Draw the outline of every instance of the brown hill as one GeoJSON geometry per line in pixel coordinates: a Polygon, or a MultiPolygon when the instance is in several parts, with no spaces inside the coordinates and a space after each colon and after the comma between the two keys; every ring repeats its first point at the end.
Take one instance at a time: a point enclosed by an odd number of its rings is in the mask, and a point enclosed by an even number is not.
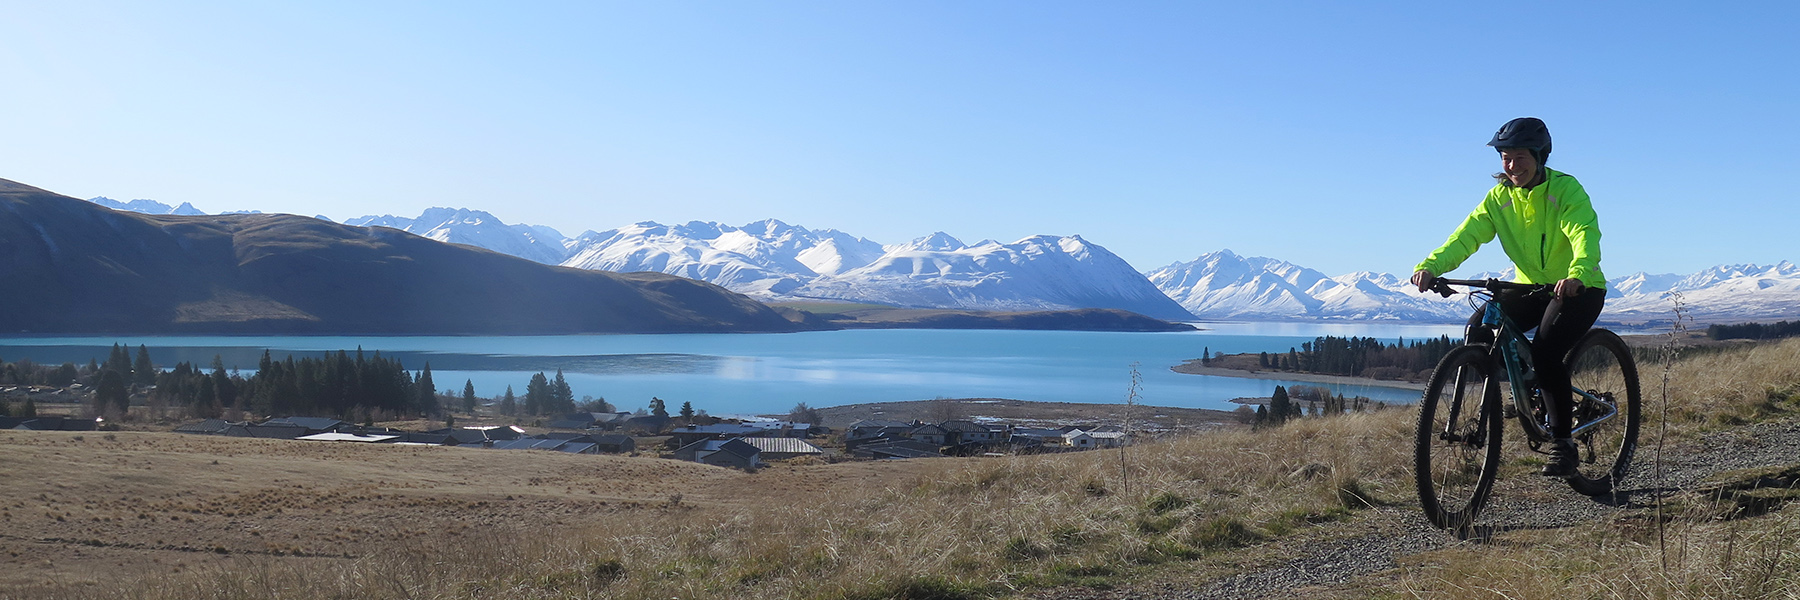
{"type": "Polygon", "coordinates": [[[295,333],[492,334],[636,332],[759,332],[795,330],[796,325],[758,302],[708,283],[655,273],[622,274],[548,266],[470,246],[446,244],[389,228],[353,227],[301,216],[268,214],[203,216],[145,215],[114,210],[0,178],[0,331],[44,333],[295,333]]]}

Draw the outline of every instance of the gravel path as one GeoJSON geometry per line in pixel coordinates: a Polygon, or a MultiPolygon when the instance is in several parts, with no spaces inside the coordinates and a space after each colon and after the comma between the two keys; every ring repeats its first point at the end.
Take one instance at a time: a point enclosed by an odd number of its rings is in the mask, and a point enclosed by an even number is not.
{"type": "Polygon", "coordinates": [[[1625,486],[1611,497],[1589,499],[1554,481],[1516,477],[1503,481],[1472,532],[1476,539],[1466,539],[1429,527],[1415,502],[1377,508],[1352,521],[1323,527],[1307,539],[1281,540],[1269,555],[1288,559],[1199,584],[1150,582],[1110,591],[1077,590],[1061,597],[1101,600],[1127,598],[1165,600],[1216,599],[1242,600],[1322,595],[1355,578],[1398,567],[1397,558],[1461,543],[1478,543],[1480,539],[1503,531],[1564,528],[1607,518],[1626,509],[1648,507],[1658,495],[1692,489],[1714,474],[1744,468],[1791,465],[1800,462],[1800,421],[1757,424],[1707,436],[1699,446],[1664,448],[1662,484],[1658,486],[1655,475],[1655,430],[1642,433],[1638,458],[1625,486]],[[1520,489],[1549,501],[1521,499],[1520,489]]]}

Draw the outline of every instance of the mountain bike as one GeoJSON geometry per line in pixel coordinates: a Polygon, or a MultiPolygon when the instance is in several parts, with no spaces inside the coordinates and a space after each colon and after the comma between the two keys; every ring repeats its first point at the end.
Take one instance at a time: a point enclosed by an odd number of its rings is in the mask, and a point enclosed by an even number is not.
{"type": "Polygon", "coordinates": [[[1565,359],[1573,385],[1573,436],[1579,451],[1578,471],[1566,480],[1576,492],[1591,496],[1607,495],[1626,474],[1635,452],[1640,420],[1640,391],[1636,364],[1627,345],[1611,331],[1595,327],[1581,337],[1567,357],[1532,357],[1530,343],[1502,309],[1500,290],[1518,290],[1530,294],[1551,294],[1551,286],[1484,280],[1435,279],[1430,289],[1447,297],[1457,292],[1449,286],[1468,286],[1472,304],[1486,302],[1482,326],[1492,332],[1491,343],[1470,343],[1452,350],[1438,362],[1420,402],[1415,451],[1416,482],[1422,507],[1433,526],[1457,530],[1469,526],[1489,498],[1501,464],[1504,421],[1511,418],[1519,424],[1530,450],[1545,454],[1552,440],[1544,395],[1535,382],[1534,360],[1565,359]],[[1502,387],[1511,401],[1502,405],[1502,387]]]}

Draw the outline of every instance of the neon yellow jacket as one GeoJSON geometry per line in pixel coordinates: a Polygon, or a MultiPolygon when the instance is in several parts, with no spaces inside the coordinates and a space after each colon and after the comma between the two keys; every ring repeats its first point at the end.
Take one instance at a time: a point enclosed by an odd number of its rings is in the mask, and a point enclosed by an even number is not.
{"type": "Polygon", "coordinates": [[[1498,183],[1440,248],[1430,254],[1415,270],[1426,270],[1440,276],[1458,267],[1481,246],[1498,236],[1502,247],[1517,269],[1517,282],[1547,284],[1568,278],[1578,279],[1587,287],[1604,289],[1607,281],[1599,268],[1601,231],[1588,194],[1573,176],[1546,168],[1546,182],[1527,190],[1498,183]]]}

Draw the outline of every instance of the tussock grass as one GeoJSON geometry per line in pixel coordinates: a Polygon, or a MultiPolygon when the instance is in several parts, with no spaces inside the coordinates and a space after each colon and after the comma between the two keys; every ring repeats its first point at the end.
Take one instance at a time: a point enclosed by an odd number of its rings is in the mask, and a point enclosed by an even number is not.
{"type": "MultiPolygon", "coordinates": [[[[1776,343],[1768,343],[1687,357],[1670,366],[1669,423],[1672,432],[1683,436],[1751,422],[1800,415],[1800,339],[1789,339],[1776,343]]],[[[1648,409],[1659,401],[1663,365],[1639,365],[1648,409]]]]}
{"type": "MultiPolygon", "coordinates": [[[[1221,551],[1252,545],[1345,516],[1372,503],[1404,499],[1408,469],[1402,440],[1409,425],[1405,410],[1305,421],[1272,431],[1211,434],[1132,447],[1131,494],[1124,494],[1116,451],[1001,458],[822,465],[724,475],[740,497],[726,502],[714,475],[673,473],[712,491],[689,491],[683,503],[642,501],[578,527],[520,528],[463,528],[453,535],[416,535],[391,540],[380,527],[328,532],[369,551],[337,560],[249,554],[135,581],[95,582],[91,585],[33,587],[31,598],[443,598],[488,597],[543,598],[983,598],[1054,585],[1109,586],[1165,563],[1199,560],[1221,551]],[[794,483],[843,480],[842,488],[794,483]],[[851,470],[871,471],[854,480],[839,477],[851,470]]],[[[277,490],[228,492],[167,500],[170,511],[195,510],[259,517],[279,506],[295,513],[374,502],[408,511],[419,499],[374,489],[334,490],[328,502],[277,490]]],[[[520,473],[512,480],[574,500],[583,495],[541,475],[520,473]]],[[[487,500],[468,498],[451,507],[420,506],[480,515],[487,500]]],[[[296,447],[262,442],[272,455],[296,447]]],[[[624,463],[657,465],[667,461],[619,458],[624,463]]],[[[420,454],[458,456],[456,449],[420,454]]],[[[379,449],[359,448],[352,455],[378,453],[379,449]]],[[[195,457],[196,468],[213,466],[195,457]]]]}
{"type": "MultiPolygon", "coordinates": [[[[360,549],[352,557],[238,552],[146,577],[46,583],[7,590],[13,597],[187,599],[380,598],[643,598],[954,599],[1025,595],[1049,585],[1113,586],[1182,563],[1224,561],[1229,550],[1262,545],[1381,505],[1413,503],[1409,409],[1297,421],[1265,431],[1216,432],[1132,447],[1127,494],[1116,452],[783,467],[745,474],[651,459],[606,457],[605,469],[585,457],[531,457],[532,463],[491,465],[478,492],[456,492],[455,467],[475,457],[524,455],[425,449],[403,457],[368,448],[345,450],[333,459],[368,463],[343,475],[388,483],[366,488],[339,481],[295,492],[213,482],[192,494],[154,498],[160,505],[129,509],[103,503],[86,508],[18,499],[11,515],[46,509],[77,520],[92,514],[131,520],[200,517],[195,525],[306,522],[360,549]],[[447,513],[455,518],[430,522],[437,530],[396,535],[378,519],[385,512],[447,513]],[[534,514],[560,514],[554,525],[535,525],[534,514]],[[323,527],[337,510],[351,518],[323,527]]],[[[1665,557],[1655,546],[1656,522],[1630,510],[1617,521],[1564,530],[1511,532],[1499,543],[1456,547],[1407,559],[1413,566],[1386,583],[1407,597],[1527,598],[1552,596],[1678,598],[1768,597],[1771,592],[1793,594],[1800,507],[1788,506],[1760,516],[1722,519],[1718,504],[1697,496],[1661,524],[1679,552],[1665,557]]],[[[1687,359],[1672,366],[1671,431],[1690,436],[1738,422],[1784,416],[1800,409],[1800,339],[1687,359]]],[[[207,452],[179,460],[195,471],[247,464],[264,473],[318,460],[326,450],[285,442],[245,446],[208,441],[207,452]]],[[[135,455],[83,455],[96,442],[59,439],[46,451],[63,460],[134,463],[135,455]]],[[[1647,417],[1657,416],[1658,366],[1644,365],[1647,417]]],[[[122,434],[114,446],[152,443],[122,434]]],[[[161,462],[180,450],[159,446],[161,462]]],[[[305,541],[270,541],[311,548],[305,541]]],[[[170,482],[144,481],[145,490],[170,482]]]]}

